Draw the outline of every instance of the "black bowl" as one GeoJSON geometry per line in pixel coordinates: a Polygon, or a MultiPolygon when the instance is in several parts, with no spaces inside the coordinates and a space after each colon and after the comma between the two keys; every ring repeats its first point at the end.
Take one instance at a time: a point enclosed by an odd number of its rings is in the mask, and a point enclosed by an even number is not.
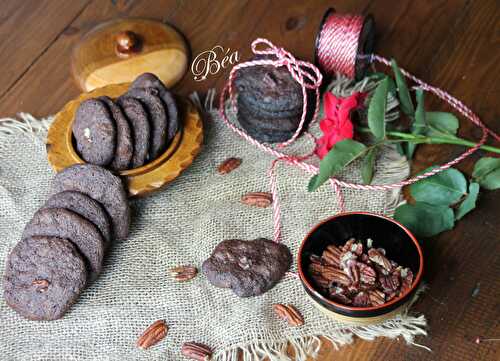
{"type": "Polygon", "coordinates": [[[420,284],[423,271],[423,255],[417,240],[404,226],[390,218],[375,214],[363,212],[353,212],[340,214],[327,219],[315,226],[304,239],[298,253],[298,270],[301,281],[308,295],[322,308],[341,316],[340,319],[366,319],[379,317],[386,314],[392,313],[410,300],[420,284]],[[385,249],[388,259],[396,261],[399,265],[410,268],[414,275],[414,281],[410,289],[403,294],[382,305],[367,307],[359,307],[347,306],[331,300],[327,298],[319,292],[307,271],[310,263],[309,257],[313,254],[320,255],[329,244],[342,245],[351,237],[360,240],[365,240],[369,238],[373,239],[373,247],[377,248],[381,247],[385,249]]]}

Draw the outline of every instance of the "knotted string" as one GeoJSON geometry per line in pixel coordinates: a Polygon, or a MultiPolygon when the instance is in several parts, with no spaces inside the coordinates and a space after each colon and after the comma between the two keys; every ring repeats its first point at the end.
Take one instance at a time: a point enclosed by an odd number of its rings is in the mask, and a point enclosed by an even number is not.
{"type": "MultiPolygon", "coordinates": [[[[269,170],[271,192],[273,197],[274,236],[274,242],[281,242],[281,213],[278,194],[276,170],[277,164],[281,162],[292,165],[310,174],[317,174],[319,169],[305,160],[312,156],[314,151],[302,156],[298,155],[288,155],[264,143],[258,141],[236,126],[227,118],[225,106],[226,94],[229,90],[229,98],[236,114],[237,114],[237,106],[234,96],[232,86],[237,71],[243,68],[262,65],[286,66],[292,76],[302,86],[304,101],[303,114],[298,128],[291,138],[277,147],[282,148],[292,143],[302,131],[306,115],[307,105],[306,89],[316,89],[316,105],[314,115],[311,123],[316,119],[319,107],[319,89],[322,79],[320,72],[315,66],[309,63],[295,59],[289,52],[277,47],[268,40],[258,38],[252,44],[253,53],[272,56],[276,60],[256,60],[240,63],[231,70],[229,78],[220,95],[219,109],[220,115],[227,126],[237,134],[259,149],[276,157],[269,170]],[[256,50],[259,44],[268,45],[264,50],[256,50]]],[[[482,137],[476,145],[466,151],[456,158],[434,169],[406,180],[392,184],[370,185],[345,182],[333,177],[329,181],[336,194],[340,212],[345,212],[345,204],[342,192],[342,187],[360,190],[370,190],[385,191],[409,185],[436,174],[453,166],[478,150],[486,141],[488,133],[498,141],[500,137],[491,130],[487,128],[475,114],[461,102],[441,89],[431,86],[402,69],[402,74],[411,79],[422,89],[432,93],[449,104],[466,118],[482,129],[482,137]]],[[[390,67],[390,61],[378,55],[370,55],[369,58],[390,67]]],[[[352,35],[351,39],[360,39],[352,35]]],[[[331,56],[336,56],[333,52],[331,56]]]]}

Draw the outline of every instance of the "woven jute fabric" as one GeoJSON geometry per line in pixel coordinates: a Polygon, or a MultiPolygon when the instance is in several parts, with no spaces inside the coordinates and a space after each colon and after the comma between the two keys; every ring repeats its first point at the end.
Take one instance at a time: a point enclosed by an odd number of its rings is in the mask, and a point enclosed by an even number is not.
{"type": "MultiPolygon", "coordinates": [[[[238,351],[245,360],[260,360],[266,356],[273,360],[287,360],[285,353],[287,345],[292,345],[299,360],[315,354],[320,346],[319,335],[338,346],[351,342],[354,334],[369,340],[381,335],[393,338],[401,337],[411,343],[416,335],[425,334],[425,318],[404,313],[380,325],[365,327],[350,327],[329,319],[312,306],[297,278],[288,275],[275,287],[260,297],[238,298],[229,290],[212,287],[202,273],[188,283],[177,283],[168,277],[167,269],[183,264],[201,266],[216,244],[227,238],[252,239],[260,237],[273,238],[272,208],[252,208],[239,203],[244,192],[269,190],[266,172],[273,160],[231,132],[218,117],[215,111],[205,117],[205,138],[203,150],[193,163],[182,175],[160,192],[144,199],[131,201],[132,213],[131,233],[127,240],[114,244],[108,252],[101,277],[85,290],[78,301],[62,319],[50,322],[27,321],[19,316],[0,297],[0,360],[183,360],[180,351],[182,343],[189,341],[201,342],[213,348],[215,360],[236,360],[238,351]],[[147,326],[159,319],[165,320],[169,328],[168,334],[162,342],[148,350],[140,350],[135,347],[136,338],[147,326]],[[290,327],[275,316],[270,306],[275,303],[290,303],[295,305],[305,317],[305,325],[297,328],[290,327]],[[239,168],[227,175],[217,174],[217,166],[228,157],[239,157],[244,160],[239,168]]],[[[3,120],[0,126],[0,272],[3,276],[6,256],[19,240],[25,224],[46,199],[54,173],[47,162],[44,140],[45,130],[40,121],[23,114],[24,124],[3,120]]],[[[280,165],[277,170],[283,222],[283,241],[295,255],[304,236],[315,224],[338,211],[334,190],[326,186],[313,193],[307,193],[308,176],[292,166],[280,165]]],[[[343,189],[347,209],[390,214],[399,195],[393,192],[374,192],[343,189]]],[[[374,182],[382,183],[407,177],[408,165],[395,151],[386,149],[378,160],[374,182]]],[[[355,164],[343,173],[342,179],[359,181],[359,167],[355,164]]],[[[312,143],[303,137],[295,147],[296,151],[310,149],[312,143]]]]}

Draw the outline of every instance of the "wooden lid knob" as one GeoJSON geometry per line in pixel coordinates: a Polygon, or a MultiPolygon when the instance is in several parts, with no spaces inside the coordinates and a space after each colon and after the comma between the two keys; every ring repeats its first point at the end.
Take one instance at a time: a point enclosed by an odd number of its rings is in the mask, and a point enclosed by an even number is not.
{"type": "Polygon", "coordinates": [[[124,57],[130,56],[131,54],[140,52],[140,48],[141,42],[139,38],[136,33],[126,30],[128,31],[123,31],[119,32],[116,36],[116,51],[119,56],[124,57]]]}

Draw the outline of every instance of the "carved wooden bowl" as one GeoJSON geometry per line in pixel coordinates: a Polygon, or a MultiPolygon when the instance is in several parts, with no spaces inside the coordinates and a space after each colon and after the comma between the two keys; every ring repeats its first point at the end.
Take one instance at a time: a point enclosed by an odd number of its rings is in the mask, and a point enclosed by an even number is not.
{"type": "Polygon", "coordinates": [[[408,229],[392,219],[380,215],[364,212],[351,212],[338,214],[325,220],[314,227],[304,239],[298,254],[298,273],[303,286],[313,305],[328,316],[340,322],[361,325],[366,325],[380,323],[402,312],[403,308],[414,296],[420,284],[423,272],[423,257],[421,248],[418,242],[408,229]],[[382,247],[387,251],[388,258],[405,267],[409,267],[414,275],[414,280],[410,289],[403,294],[382,305],[366,307],[357,307],[344,305],[327,298],[317,289],[307,271],[310,262],[309,258],[311,254],[320,255],[328,245],[333,244],[341,246],[350,238],[365,240],[369,238],[373,239],[375,248],[382,247]]]}
{"type": "MultiPolygon", "coordinates": [[[[202,120],[198,111],[191,102],[183,98],[178,104],[182,120],[180,129],[166,151],[154,160],[140,167],[117,172],[127,184],[129,196],[144,196],[162,188],[177,177],[191,164],[201,148],[203,137],[203,127],[202,120]]],[[[81,102],[87,99],[104,95],[115,98],[126,92],[130,83],[123,84],[115,84],[96,89],[90,92],[81,94],[78,98],[67,103],[64,107],[56,116],[48,132],[47,141],[47,152],[48,160],[54,170],[58,172],[67,167],[79,163],[85,163],[76,152],[72,134],[72,124],[77,109],[81,102]]]]}

